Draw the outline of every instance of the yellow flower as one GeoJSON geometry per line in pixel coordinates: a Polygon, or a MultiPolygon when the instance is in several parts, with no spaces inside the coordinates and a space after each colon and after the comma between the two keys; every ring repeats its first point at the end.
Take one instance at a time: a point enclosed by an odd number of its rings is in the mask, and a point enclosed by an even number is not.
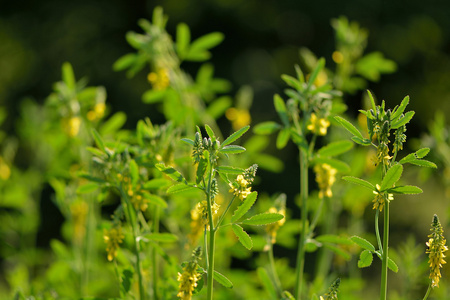
{"type": "Polygon", "coordinates": [[[116,257],[119,246],[123,241],[124,237],[121,227],[116,227],[109,230],[104,229],[104,235],[103,237],[105,242],[107,246],[106,248],[108,261],[111,261],[116,257]]]}
{"type": "Polygon", "coordinates": [[[104,115],[106,107],[105,103],[101,102],[94,104],[94,108],[87,113],[87,117],[90,121],[94,121],[102,118],[104,115]]]}
{"type": "Polygon", "coordinates": [[[183,273],[178,273],[177,281],[179,282],[179,289],[177,297],[183,300],[189,300],[192,298],[192,294],[195,288],[198,284],[198,282],[201,278],[201,274],[197,273],[197,268],[198,264],[195,260],[188,263],[183,269],[183,273]]]}
{"type": "Polygon", "coordinates": [[[429,254],[429,264],[431,269],[429,278],[431,279],[431,287],[439,287],[439,281],[441,276],[440,269],[442,265],[446,263],[444,253],[449,249],[446,245],[446,240],[443,235],[443,230],[437,215],[434,215],[431,229],[432,233],[428,236],[430,239],[426,244],[428,248],[425,253],[429,254]]]}
{"type": "Polygon", "coordinates": [[[170,82],[169,73],[168,69],[164,68],[160,68],[154,72],[149,73],[147,78],[148,80],[152,85],[155,90],[164,90],[169,86],[170,82]]]}
{"type": "Polygon", "coordinates": [[[372,202],[374,203],[373,208],[374,210],[379,209],[380,211],[380,213],[383,209],[386,201],[389,202],[393,200],[393,194],[383,193],[380,192],[380,185],[376,184],[376,191],[372,191],[375,195],[375,197],[373,201],[372,202]]]}
{"type": "Polygon", "coordinates": [[[251,117],[249,111],[245,109],[240,109],[234,108],[232,107],[227,110],[225,114],[226,118],[232,122],[232,126],[234,130],[237,130],[241,128],[250,124],[251,122],[251,117]]]}
{"type": "Polygon", "coordinates": [[[342,53],[339,51],[335,51],[332,53],[332,57],[333,61],[337,64],[341,64],[344,60],[344,57],[342,53]]]}
{"type": "Polygon", "coordinates": [[[83,201],[79,201],[72,204],[70,207],[71,214],[74,222],[74,237],[75,241],[81,242],[81,241],[84,237],[86,229],[86,219],[88,212],[88,207],[87,203],[83,201]]]}
{"type": "Polygon", "coordinates": [[[337,170],[331,167],[330,165],[326,164],[319,164],[314,166],[314,170],[316,174],[316,182],[318,183],[320,191],[319,192],[319,198],[323,198],[325,196],[329,198],[332,197],[332,192],[331,188],[334,183],[336,179],[335,175],[337,174],[337,170]]]}
{"type": "Polygon", "coordinates": [[[328,77],[325,71],[323,71],[323,70],[319,72],[314,82],[314,84],[316,87],[320,87],[326,84],[328,80],[328,77]]]}
{"type": "Polygon", "coordinates": [[[244,200],[251,192],[251,187],[248,187],[249,183],[248,182],[244,177],[243,175],[238,175],[236,181],[233,183],[229,184],[231,188],[228,192],[232,193],[241,200],[244,200]]]}
{"type": "Polygon", "coordinates": [[[311,115],[310,122],[307,126],[307,129],[318,135],[322,135],[323,136],[327,134],[327,129],[330,125],[330,122],[324,118],[318,118],[316,114],[312,113],[311,115]]]}
{"type": "Polygon", "coordinates": [[[77,116],[75,116],[68,119],[64,119],[62,122],[62,125],[64,130],[70,138],[77,136],[79,132],[79,130],[81,123],[81,118],[77,116]]]}
{"type": "MultiPolygon", "coordinates": [[[[282,219],[274,223],[268,224],[265,229],[266,231],[269,235],[271,239],[271,243],[274,244],[276,243],[276,238],[278,229],[282,226],[283,226],[285,222],[285,218],[282,219]]],[[[281,214],[286,217],[286,213],[285,208],[278,209],[274,207],[271,207],[268,212],[271,213],[276,213],[281,214]]]]}
{"type": "Polygon", "coordinates": [[[10,177],[11,171],[9,166],[4,162],[2,157],[0,155],[0,179],[5,180],[6,180],[10,177]]]}
{"type": "MultiPolygon", "coordinates": [[[[189,235],[188,234],[189,243],[192,247],[196,244],[198,239],[203,231],[206,224],[208,231],[209,229],[209,223],[208,212],[207,201],[205,200],[196,204],[195,209],[192,209],[190,213],[191,215],[191,224],[190,222],[191,231],[189,235]]],[[[214,203],[212,207],[213,219],[214,220],[216,219],[220,206],[218,203],[214,203]]]]}

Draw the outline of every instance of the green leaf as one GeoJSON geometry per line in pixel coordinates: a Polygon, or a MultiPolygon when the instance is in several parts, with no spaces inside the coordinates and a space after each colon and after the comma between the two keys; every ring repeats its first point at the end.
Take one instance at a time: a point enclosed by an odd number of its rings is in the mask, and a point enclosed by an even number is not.
{"type": "Polygon", "coordinates": [[[361,75],[369,80],[374,81],[379,81],[381,73],[391,73],[395,71],[397,67],[394,61],[386,59],[381,52],[373,52],[366,55],[359,59],[356,63],[355,69],[356,73],[361,75]]]}
{"type": "Polygon", "coordinates": [[[296,89],[297,90],[301,90],[302,87],[300,82],[295,78],[291,76],[284,74],[280,76],[288,85],[296,89]]]}
{"type": "Polygon", "coordinates": [[[369,90],[367,90],[371,103],[373,111],[376,111],[376,107],[375,100],[371,91],[369,90]]]}
{"type": "Polygon", "coordinates": [[[351,170],[350,166],[346,163],[337,159],[324,157],[316,157],[313,161],[312,163],[315,164],[327,164],[336,169],[338,172],[343,173],[347,173],[351,171],[351,170]]]}
{"type": "Polygon", "coordinates": [[[275,94],[274,97],[274,105],[277,112],[281,120],[285,127],[288,127],[289,125],[289,118],[287,112],[286,106],[284,100],[277,94],[275,94]]]}
{"type": "Polygon", "coordinates": [[[346,251],[339,247],[334,246],[330,244],[324,244],[323,247],[328,249],[343,257],[345,260],[349,260],[351,259],[351,255],[346,251]]]}
{"type": "Polygon", "coordinates": [[[199,38],[192,42],[190,47],[189,52],[198,52],[211,49],[212,48],[216,46],[222,42],[224,38],[224,34],[219,32],[214,32],[205,35],[199,38]]]}
{"type": "Polygon", "coordinates": [[[281,214],[275,213],[263,213],[254,216],[250,218],[243,221],[242,222],[243,224],[250,225],[260,226],[261,225],[265,225],[269,224],[274,223],[284,218],[285,217],[281,214]]]}
{"type": "Polygon", "coordinates": [[[353,143],[350,142],[350,141],[345,140],[341,141],[333,142],[323,147],[318,150],[318,154],[322,156],[336,156],[340,154],[344,153],[348,151],[353,147],[353,143]]]}
{"type": "Polygon", "coordinates": [[[409,103],[409,96],[405,96],[400,105],[396,110],[395,108],[393,112],[391,115],[391,121],[395,121],[397,118],[401,116],[406,108],[406,107],[409,103]]]}
{"type": "Polygon", "coordinates": [[[180,140],[186,143],[191,146],[194,146],[194,141],[191,139],[187,138],[183,138],[180,140]]]}
{"type": "Polygon", "coordinates": [[[278,299],[277,293],[273,283],[268,274],[265,268],[259,267],[258,267],[256,271],[257,271],[257,274],[262,284],[266,291],[270,296],[270,299],[278,299]]]}
{"type": "Polygon", "coordinates": [[[243,246],[249,250],[253,247],[253,243],[252,240],[248,234],[244,231],[242,227],[236,224],[232,224],[232,227],[233,231],[239,240],[239,241],[243,246]]]}
{"type": "Polygon", "coordinates": [[[223,96],[216,99],[207,107],[206,112],[206,113],[212,117],[212,118],[217,119],[223,115],[226,111],[232,104],[232,102],[231,98],[227,96],[223,96]]]}
{"type": "Polygon", "coordinates": [[[91,147],[86,147],[86,151],[87,150],[92,154],[95,156],[100,157],[102,157],[106,154],[97,148],[91,147]]]}
{"type": "Polygon", "coordinates": [[[409,111],[402,117],[396,121],[391,124],[391,128],[394,129],[396,129],[406,124],[411,120],[415,113],[414,111],[409,111]]]}
{"type": "Polygon", "coordinates": [[[78,187],[76,193],[79,194],[84,194],[91,193],[95,191],[100,187],[98,183],[94,182],[88,182],[88,183],[81,185],[78,187]]]}
{"type": "Polygon", "coordinates": [[[224,147],[222,147],[219,151],[220,153],[225,154],[236,154],[241,153],[247,150],[244,147],[236,145],[228,145],[224,147]]]}
{"type": "Polygon", "coordinates": [[[151,89],[144,92],[144,94],[142,96],[142,101],[147,104],[150,104],[160,102],[163,100],[167,93],[166,92],[168,91],[164,90],[155,90],[151,89]]]}
{"type": "Polygon", "coordinates": [[[205,125],[205,129],[209,137],[210,138],[212,139],[210,140],[214,140],[216,138],[214,133],[210,126],[206,124],[205,125]]]}
{"type": "Polygon", "coordinates": [[[410,163],[410,162],[415,160],[417,159],[415,155],[415,153],[410,153],[399,161],[400,164],[410,163]]]}
{"type": "Polygon", "coordinates": [[[364,139],[362,135],[356,127],[349,122],[343,118],[339,116],[335,116],[335,120],[339,123],[346,129],[351,133],[357,137],[358,137],[363,140],[364,139]]]}
{"type": "Polygon", "coordinates": [[[137,54],[133,53],[129,53],[124,55],[114,62],[113,66],[113,70],[116,71],[120,71],[124,70],[128,68],[134,64],[137,58],[137,54]]]}
{"type": "Polygon", "coordinates": [[[122,272],[121,281],[121,289],[123,293],[122,297],[126,297],[124,296],[130,291],[132,284],[133,278],[133,274],[132,270],[126,269],[122,272]]]}
{"type": "Polygon", "coordinates": [[[123,112],[117,112],[112,116],[105,122],[102,125],[100,129],[100,134],[103,136],[117,132],[125,123],[127,118],[126,114],[123,112]]]}
{"type": "Polygon", "coordinates": [[[363,248],[364,249],[374,252],[375,251],[375,247],[367,240],[358,236],[353,236],[349,239],[351,240],[356,244],[363,248]]]}
{"type": "Polygon", "coordinates": [[[399,180],[401,176],[403,171],[403,167],[400,163],[396,165],[392,166],[386,173],[381,183],[380,190],[382,192],[394,186],[395,183],[399,180]]]}
{"type": "Polygon", "coordinates": [[[353,245],[353,242],[346,237],[342,237],[337,235],[329,234],[325,234],[316,237],[315,240],[320,243],[328,243],[344,245],[353,245]]]}
{"type": "Polygon", "coordinates": [[[418,158],[422,158],[426,156],[430,151],[430,148],[422,148],[418,150],[415,153],[416,157],[418,158]]]}
{"type": "Polygon", "coordinates": [[[170,243],[175,242],[179,239],[178,238],[176,235],[169,233],[154,233],[150,234],[144,235],[145,238],[151,241],[160,242],[170,243]]]}
{"type": "Polygon", "coordinates": [[[231,219],[232,224],[233,223],[236,222],[243,216],[248,212],[255,202],[257,198],[257,193],[258,192],[254,191],[245,198],[243,202],[235,211],[231,219]]]}
{"type": "Polygon", "coordinates": [[[372,264],[373,260],[373,255],[369,250],[365,250],[361,252],[360,257],[358,261],[358,267],[361,268],[368,267],[372,264]]]}
{"type": "Polygon", "coordinates": [[[208,162],[205,158],[201,158],[197,166],[196,177],[196,183],[199,184],[202,180],[206,171],[208,163],[208,162]]]}
{"type": "Polygon", "coordinates": [[[76,84],[75,77],[72,66],[69,62],[64,62],[62,66],[62,77],[64,82],[67,86],[70,91],[74,92],[76,84]]]}
{"type": "Polygon", "coordinates": [[[158,170],[165,174],[170,178],[175,181],[180,182],[187,184],[187,182],[185,178],[176,170],[172,167],[168,167],[163,164],[164,163],[159,163],[154,166],[158,169],[158,170]]]}
{"type": "Polygon", "coordinates": [[[398,186],[391,188],[387,190],[388,193],[399,194],[418,194],[423,192],[423,190],[416,186],[412,186],[408,185],[409,186],[398,186]]]}
{"type": "Polygon", "coordinates": [[[242,174],[246,171],[244,169],[236,167],[230,166],[219,166],[215,168],[219,173],[230,174],[237,175],[242,174]]]}
{"type": "Polygon", "coordinates": [[[98,132],[94,129],[91,130],[95,142],[98,148],[99,148],[104,152],[106,152],[105,146],[103,141],[101,137],[98,132]]]}
{"type": "MultiPolygon", "coordinates": [[[[388,268],[394,272],[397,273],[398,271],[398,267],[397,265],[392,259],[388,257],[388,268]]],[[[380,252],[379,251],[375,251],[375,252],[380,259],[381,260],[382,260],[382,256],[380,252]]]]}
{"type": "Polygon", "coordinates": [[[167,193],[170,194],[181,193],[193,191],[198,189],[197,187],[191,186],[184,183],[180,183],[172,186],[167,189],[167,193]]]}
{"type": "Polygon", "coordinates": [[[155,190],[159,189],[164,188],[172,184],[173,183],[169,180],[164,178],[154,178],[144,183],[143,188],[147,190],[155,190]]]}
{"type": "Polygon", "coordinates": [[[145,199],[149,201],[150,204],[154,204],[161,207],[166,208],[167,208],[168,205],[167,205],[166,201],[159,196],[145,192],[143,192],[143,195],[145,199]]]}
{"type": "Polygon", "coordinates": [[[325,64],[325,60],[324,58],[320,58],[315,68],[311,74],[308,80],[306,89],[309,90],[313,84],[317,77],[320,71],[324,68],[325,64]]]}
{"type": "Polygon", "coordinates": [[[290,129],[288,128],[283,128],[283,129],[279,131],[276,142],[276,145],[277,149],[283,149],[287,144],[289,140],[290,136],[290,129]]]}
{"type": "Polygon", "coordinates": [[[129,163],[130,176],[131,180],[131,181],[134,187],[136,185],[139,179],[139,168],[136,162],[132,159],[129,163]]]}
{"type": "Polygon", "coordinates": [[[221,144],[222,147],[230,144],[235,141],[239,138],[246,132],[247,132],[250,127],[250,126],[247,125],[238,130],[232,134],[227,138],[221,144]]]}
{"type": "Polygon", "coordinates": [[[188,26],[184,23],[180,23],[177,27],[176,32],[176,48],[178,56],[182,59],[187,54],[189,46],[190,40],[190,30],[188,26]]]}
{"type": "Polygon", "coordinates": [[[376,190],[375,186],[369,182],[365,180],[351,176],[346,176],[341,179],[343,179],[349,182],[360,185],[374,191],[375,190],[376,190]]]}
{"type": "Polygon", "coordinates": [[[106,184],[107,182],[107,181],[101,178],[95,177],[88,174],[79,174],[79,177],[86,179],[90,181],[97,182],[97,183],[106,184]]]}
{"type": "Polygon", "coordinates": [[[215,280],[222,285],[227,288],[232,289],[233,287],[233,283],[226,277],[222,274],[217,271],[214,270],[214,280],[215,280]]]}
{"type": "Polygon", "coordinates": [[[362,138],[364,139],[362,139],[356,136],[353,136],[351,139],[356,143],[364,146],[368,146],[371,145],[371,140],[369,139],[362,138]]]}
{"type": "Polygon", "coordinates": [[[427,160],[422,160],[417,159],[417,160],[410,161],[409,163],[419,166],[425,167],[436,168],[437,168],[436,164],[427,160]]]}

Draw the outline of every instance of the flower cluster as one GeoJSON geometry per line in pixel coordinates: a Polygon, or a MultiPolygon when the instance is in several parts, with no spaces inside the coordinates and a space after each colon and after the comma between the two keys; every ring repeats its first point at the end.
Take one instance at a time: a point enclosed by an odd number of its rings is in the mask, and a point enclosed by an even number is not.
{"type": "Polygon", "coordinates": [[[115,227],[107,231],[105,228],[103,237],[105,242],[107,246],[106,248],[108,261],[111,261],[116,257],[118,248],[119,248],[119,244],[123,243],[124,236],[122,232],[122,228],[120,227],[115,227]]]}
{"type": "Polygon", "coordinates": [[[231,189],[230,188],[229,192],[232,193],[241,200],[244,200],[251,192],[251,187],[249,187],[250,183],[245,179],[243,175],[238,175],[236,181],[232,183],[229,184],[231,189]]]}
{"type": "Polygon", "coordinates": [[[201,255],[201,248],[199,247],[194,250],[193,255],[193,259],[189,262],[183,267],[183,273],[178,273],[179,290],[177,296],[179,298],[183,300],[190,300],[194,291],[198,284],[198,282],[201,278],[201,274],[198,271],[198,261],[201,255]]]}
{"type": "Polygon", "coordinates": [[[325,118],[318,118],[316,114],[312,112],[309,125],[307,125],[307,129],[314,133],[315,134],[323,136],[327,134],[327,129],[330,125],[330,122],[325,118]]]}
{"type": "Polygon", "coordinates": [[[245,126],[249,125],[251,121],[251,117],[249,111],[246,109],[240,109],[232,107],[227,110],[225,115],[227,119],[231,121],[233,129],[237,130],[245,126]]]}
{"type": "Polygon", "coordinates": [[[443,229],[437,215],[434,215],[431,229],[432,233],[428,236],[429,240],[426,244],[428,248],[425,253],[429,254],[429,264],[431,271],[430,270],[431,287],[439,287],[439,281],[441,276],[440,269],[446,262],[444,259],[445,257],[444,252],[448,250],[448,247],[444,244],[446,244],[446,240],[443,235],[443,229]]]}
{"type": "Polygon", "coordinates": [[[91,121],[95,121],[100,119],[104,116],[106,108],[106,106],[104,102],[99,102],[94,105],[93,109],[88,112],[87,115],[87,119],[91,121]]]}
{"type": "Polygon", "coordinates": [[[164,90],[169,86],[170,82],[169,74],[168,70],[164,68],[160,68],[154,72],[149,73],[147,78],[148,80],[152,85],[155,90],[164,90]]]}
{"type": "Polygon", "coordinates": [[[62,120],[62,126],[67,135],[72,138],[78,135],[81,124],[81,118],[78,116],[72,116],[72,117],[65,119],[62,120]]]}
{"type": "Polygon", "coordinates": [[[276,243],[276,238],[278,229],[282,226],[284,225],[286,218],[285,219],[286,213],[286,211],[284,207],[278,209],[275,207],[271,207],[268,212],[271,213],[276,213],[281,214],[285,217],[284,218],[276,222],[268,224],[265,229],[266,231],[269,235],[271,243],[274,244],[276,243]]]}
{"type": "Polygon", "coordinates": [[[376,184],[376,191],[372,191],[375,195],[375,197],[373,201],[373,209],[375,210],[379,209],[380,211],[380,213],[383,209],[386,201],[389,202],[393,200],[393,194],[385,193],[381,193],[380,190],[380,185],[376,184]]]}
{"type": "Polygon", "coordinates": [[[143,195],[140,184],[137,184],[133,189],[133,186],[129,177],[130,176],[123,176],[119,173],[120,174],[117,174],[118,181],[122,183],[127,194],[130,198],[130,200],[133,205],[135,209],[139,209],[144,212],[147,210],[148,206],[148,201],[143,195]]]}
{"type": "Polygon", "coordinates": [[[340,282],[340,278],[337,278],[331,285],[328,292],[325,294],[326,298],[324,298],[321,296],[320,295],[320,300],[338,300],[338,296],[337,294],[339,291],[340,282]]]}
{"type": "Polygon", "coordinates": [[[318,164],[314,166],[314,170],[316,174],[316,181],[318,184],[320,190],[319,193],[319,198],[328,197],[328,198],[332,197],[332,192],[331,188],[335,181],[336,181],[336,177],[337,171],[336,169],[327,164],[318,164]]]}

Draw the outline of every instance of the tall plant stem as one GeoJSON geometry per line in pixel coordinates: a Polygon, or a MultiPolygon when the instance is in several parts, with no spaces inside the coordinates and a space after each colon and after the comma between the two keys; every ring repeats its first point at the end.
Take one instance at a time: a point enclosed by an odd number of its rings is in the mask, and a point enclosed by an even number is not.
{"type": "Polygon", "coordinates": [[[383,245],[382,262],[381,285],[381,290],[380,299],[382,300],[386,300],[387,294],[387,284],[388,262],[388,254],[389,232],[389,203],[387,200],[385,204],[384,218],[384,222],[383,245]]]}
{"type": "Polygon", "coordinates": [[[275,267],[274,256],[273,249],[273,245],[270,240],[268,243],[269,248],[268,253],[271,271],[272,275],[278,295],[282,296],[282,289],[280,280],[278,276],[278,274],[275,267]]]}
{"type": "Polygon", "coordinates": [[[296,269],[296,283],[294,292],[296,299],[301,300],[304,269],[305,259],[305,249],[307,230],[307,209],[308,187],[308,156],[306,150],[300,148],[300,180],[301,212],[302,225],[298,248],[297,256],[296,269]]]}
{"type": "Polygon", "coordinates": [[[124,201],[123,203],[125,207],[126,214],[128,221],[131,225],[132,228],[133,238],[135,245],[136,267],[136,271],[138,275],[138,282],[139,288],[140,300],[145,300],[145,292],[143,284],[142,269],[140,259],[140,244],[138,240],[139,233],[138,232],[138,228],[136,212],[133,207],[128,197],[124,191],[120,189],[121,194],[124,201]]]}
{"type": "Polygon", "coordinates": [[[424,300],[426,300],[428,297],[432,289],[431,286],[431,284],[429,284],[427,291],[423,299],[424,300]]]}
{"type": "Polygon", "coordinates": [[[207,286],[207,300],[213,300],[213,289],[214,267],[215,240],[215,235],[216,229],[214,225],[212,207],[211,189],[212,181],[214,176],[213,163],[210,159],[209,166],[210,166],[209,171],[209,178],[207,188],[207,202],[208,210],[209,228],[210,226],[209,233],[209,247],[207,250],[209,254],[207,260],[208,258],[207,286]]]}
{"type": "MultiPolygon", "coordinates": [[[[158,298],[158,276],[159,278],[158,269],[158,257],[156,249],[153,246],[152,251],[152,259],[153,263],[152,265],[153,271],[152,269],[153,275],[153,299],[157,300],[158,298]]],[[[155,205],[154,209],[153,228],[153,233],[158,233],[159,231],[159,207],[155,205]]]]}

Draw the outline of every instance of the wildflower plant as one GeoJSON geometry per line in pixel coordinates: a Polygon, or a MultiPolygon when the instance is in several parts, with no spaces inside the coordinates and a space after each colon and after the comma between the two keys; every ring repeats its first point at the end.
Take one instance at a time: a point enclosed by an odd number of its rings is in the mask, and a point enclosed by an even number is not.
{"type": "Polygon", "coordinates": [[[358,262],[358,267],[362,268],[370,266],[373,260],[374,253],[382,260],[380,299],[386,299],[387,293],[387,282],[388,268],[395,272],[399,271],[398,267],[388,254],[389,245],[389,206],[394,199],[394,195],[423,193],[419,187],[407,185],[402,186],[397,184],[403,172],[403,165],[408,164],[429,167],[436,167],[434,163],[423,159],[429,152],[429,148],[423,148],[396,161],[399,151],[403,148],[403,144],[406,140],[406,126],[414,115],[414,111],[404,112],[409,102],[409,96],[405,97],[401,103],[392,110],[386,109],[384,100],[380,105],[376,105],[373,95],[368,91],[372,109],[359,111],[367,117],[367,132],[366,137],[354,126],[342,117],[334,117],[338,122],[353,135],[352,140],[356,143],[365,146],[372,146],[376,148],[376,153],[373,160],[375,165],[381,167],[381,182],[375,185],[363,179],[347,176],[342,178],[346,181],[357,184],[372,190],[374,195],[373,206],[375,213],[375,230],[378,246],[378,250],[368,241],[355,235],[350,239],[364,249],[358,262]],[[383,240],[381,238],[378,221],[380,212],[384,214],[383,240]]]}
{"type": "Polygon", "coordinates": [[[284,216],[278,213],[263,213],[240,221],[256,201],[257,193],[250,190],[258,167],[254,165],[244,169],[220,164],[221,158],[244,152],[245,148],[241,146],[231,144],[239,138],[248,130],[249,126],[244,127],[233,133],[221,143],[210,127],[206,124],[205,129],[208,137],[203,137],[199,127],[193,139],[183,138],[184,142],[192,146],[192,159],[197,168],[195,179],[195,183],[188,182],[183,175],[172,167],[161,164],[155,165],[159,170],[178,183],[168,188],[167,193],[179,193],[191,189],[198,189],[202,191],[206,200],[200,200],[196,206],[195,218],[202,220],[204,235],[207,284],[207,299],[213,299],[213,279],[230,289],[233,285],[229,279],[215,270],[215,255],[216,233],[219,229],[230,226],[241,244],[247,249],[251,249],[253,245],[251,238],[241,225],[254,225],[261,226],[280,221],[284,216]],[[224,210],[220,210],[216,200],[220,193],[217,175],[228,185],[231,197],[224,210]],[[234,212],[229,223],[222,224],[235,199],[241,202],[234,212]]]}

